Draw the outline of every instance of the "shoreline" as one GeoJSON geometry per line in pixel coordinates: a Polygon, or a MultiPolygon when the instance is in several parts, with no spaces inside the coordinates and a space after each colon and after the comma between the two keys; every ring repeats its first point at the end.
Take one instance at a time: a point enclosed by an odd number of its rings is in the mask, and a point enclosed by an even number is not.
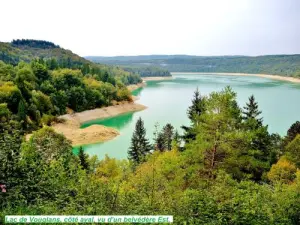
{"type": "Polygon", "coordinates": [[[146,106],[132,102],[123,102],[123,103],[116,105],[90,110],[85,111],[71,114],[66,114],[58,117],[65,120],[65,122],[53,124],[51,127],[58,133],[63,134],[67,139],[71,141],[73,147],[82,145],[91,144],[97,143],[110,140],[114,138],[120,134],[119,131],[113,128],[95,124],[85,128],[80,128],[82,123],[90,121],[99,119],[103,119],[115,116],[130,112],[140,111],[146,109],[146,106]]]}
{"type": "Polygon", "coordinates": [[[144,81],[140,82],[142,83],[132,84],[127,86],[127,89],[131,92],[142,87],[145,87],[146,86],[146,82],[144,81]]]}
{"type": "Polygon", "coordinates": [[[233,76],[252,76],[264,78],[268,78],[276,80],[286,81],[296,83],[300,83],[300,78],[288,77],[278,75],[260,74],[241,73],[221,73],[203,72],[172,72],[170,73],[175,75],[178,74],[196,74],[203,75],[207,74],[216,75],[233,76]]]}
{"type": "Polygon", "coordinates": [[[142,80],[145,81],[155,81],[166,80],[170,80],[174,78],[171,76],[161,77],[157,76],[159,77],[142,77],[142,80]]]}

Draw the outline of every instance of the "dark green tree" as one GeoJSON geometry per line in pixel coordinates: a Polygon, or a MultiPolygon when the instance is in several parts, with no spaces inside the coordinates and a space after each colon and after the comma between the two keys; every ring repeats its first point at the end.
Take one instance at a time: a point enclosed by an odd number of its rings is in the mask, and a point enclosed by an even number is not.
{"type": "Polygon", "coordinates": [[[194,93],[194,96],[192,100],[192,105],[188,108],[187,112],[188,118],[189,118],[191,122],[191,126],[182,126],[180,127],[184,130],[183,139],[186,141],[184,142],[189,142],[190,140],[194,140],[196,137],[196,133],[194,129],[197,126],[198,122],[199,116],[205,112],[205,98],[201,96],[199,91],[198,89],[198,87],[194,93]]]}
{"type": "Polygon", "coordinates": [[[164,126],[162,131],[164,140],[164,146],[166,150],[171,150],[172,148],[172,141],[174,137],[174,127],[169,123],[164,126]]]}
{"type": "Polygon", "coordinates": [[[25,102],[22,100],[20,100],[18,107],[18,116],[19,120],[23,123],[24,126],[26,126],[27,120],[27,112],[25,102]]]}
{"type": "Polygon", "coordinates": [[[40,83],[48,79],[49,79],[49,74],[46,66],[38,62],[32,62],[31,65],[32,70],[35,76],[38,80],[40,83]]]}
{"type": "Polygon", "coordinates": [[[150,144],[147,138],[146,137],[146,128],[145,130],[143,119],[142,121],[141,116],[137,121],[135,126],[135,130],[132,137],[131,141],[131,145],[128,151],[128,156],[129,160],[131,160],[136,164],[138,164],[144,161],[145,160],[145,156],[150,153],[151,149],[152,149],[150,144]]]}
{"type": "Polygon", "coordinates": [[[263,118],[258,118],[258,117],[261,113],[262,112],[258,110],[258,104],[255,100],[254,96],[252,94],[249,98],[249,102],[248,102],[244,108],[243,115],[244,115],[243,118],[245,120],[254,120],[257,124],[257,126],[262,126],[263,118]]]}
{"type": "Polygon", "coordinates": [[[287,134],[285,140],[286,138],[286,143],[290,142],[298,135],[296,134],[300,134],[300,121],[296,121],[294,124],[293,123],[289,129],[288,128],[287,134]]]}
{"type": "Polygon", "coordinates": [[[83,169],[87,171],[88,171],[89,167],[88,156],[86,153],[85,154],[82,146],[80,146],[79,150],[78,155],[80,162],[80,164],[82,168],[83,169]]]}

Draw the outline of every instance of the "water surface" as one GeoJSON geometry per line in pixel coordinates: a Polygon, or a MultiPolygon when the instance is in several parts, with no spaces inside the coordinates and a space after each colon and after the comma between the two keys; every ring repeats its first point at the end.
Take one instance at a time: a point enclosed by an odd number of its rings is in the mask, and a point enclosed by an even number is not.
{"type": "Polygon", "coordinates": [[[137,102],[148,107],[147,109],[139,112],[129,113],[110,118],[87,122],[81,126],[86,127],[95,124],[99,124],[119,129],[120,135],[113,140],[103,143],[92,144],[83,146],[86,152],[92,155],[96,155],[102,159],[107,153],[110,157],[123,158],[127,158],[127,152],[136,121],[140,116],[144,121],[148,138],[152,141],[155,123],[159,123],[161,127],[167,123],[171,123],[181,133],[180,125],[189,124],[186,112],[188,107],[191,103],[193,93],[198,86],[201,94],[206,95],[213,91],[219,91],[229,84],[237,94],[237,99],[240,106],[244,106],[249,96],[253,94],[257,100],[264,119],[264,123],[269,125],[269,131],[284,135],[291,124],[300,119],[300,85],[294,83],[264,78],[248,76],[234,76],[186,74],[185,73],[173,75],[174,80],[154,81],[148,81],[146,87],[134,91],[133,94],[139,96],[139,100],[137,102]]]}

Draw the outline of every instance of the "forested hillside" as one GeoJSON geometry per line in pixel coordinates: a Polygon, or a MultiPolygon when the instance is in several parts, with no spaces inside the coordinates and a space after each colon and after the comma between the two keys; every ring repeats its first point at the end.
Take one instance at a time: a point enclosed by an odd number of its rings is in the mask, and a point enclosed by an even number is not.
{"type": "Polygon", "coordinates": [[[33,40],[14,40],[11,44],[5,43],[1,43],[1,55],[4,62],[0,60],[0,100],[1,116],[19,124],[24,132],[35,130],[45,125],[49,125],[56,120],[56,116],[64,114],[69,110],[77,112],[81,111],[110,105],[119,101],[131,101],[131,94],[127,89],[126,85],[140,83],[141,79],[139,75],[111,66],[107,66],[97,65],[74,54],[70,51],[62,49],[50,42],[33,40]],[[57,55],[53,55],[54,51],[57,55]]]}
{"type": "MultiPolygon", "coordinates": [[[[129,160],[118,160],[108,157],[100,160],[85,154],[81,147],[77,156],[72,153],[72,147],[65,137],[56,133],[50,127],[45,127],[35,132],[28,141],[24,141],[22,124],[10,112],[6,104],[1,104],[0,167],[0,217],[3,223],[4,215],[174,215],[174,224],[258,224],[273,225],[277,224],[296,225],[300,223],[300,122],[293,123],[285,137],[269,133],[260,115],[259,107],[252,95],[243,107],[237,104],[235,92],[228,87],[219,92],[214,92],[207,96],[201,96],[197,90],[187,113],[191,124],[183,126],[184,136],[179,136],[171,124],[162,124],[162,130],[158,126],[154,141],[147,140],[147,133],[142,118],[138,120],[132,138],[132,143],[128,152],[129,160]]],[[[26,66],[19,69],[17,77],[31,77],[26,66]]],[[[27,89],[30,82],[23,82],[24,86],[12,87],[8,88],[19,93],[27,89]],[[17,87],[23,87],[17,92],[17,87]]],[[[67,71],[56,71],[52,75],[54,80],[64,77],[67,71]]],[[[14,104],[12,97],[7,104],[14,104]]],[[[71,81],[78,82],[74,77],[71,81]]]]}
{"type": "Polygon", "coordinates": [[[135,83],[137,80],[140,81],[137,75],[127,72],[117,67],[99,64],[94,63],[81,57],[69,50],[64,49],[57,45],[51,42],[39,40],[23,39],[18,39],[8,43],[0,42],[0,61],[3,61],[4,63],[11,64],[15,66],[22,61],[29,63],[33,60],[39,59],[43,59],[46,63],[49,69],[63,68],[76,69],[81,70],[83,74],[107,73],[114,77],[123,77],[122,79],[125,84],[135,83]]]}
{"type": "Polygon", "coordinates": [[[251,57],[247,56],[214,56],[210,57],[202,56],[169,55],[168,55],[151,55],[147,56],[142,56],[96,57],[86,57],[86,58],[95,62],[103,63],[112,65],[129,66],[145,66],[143,65],[159,67],[167,70],[171,72],[219,72],[242,73],[258,73],[300,77],[300,55],[271,55],[251,57]]]}

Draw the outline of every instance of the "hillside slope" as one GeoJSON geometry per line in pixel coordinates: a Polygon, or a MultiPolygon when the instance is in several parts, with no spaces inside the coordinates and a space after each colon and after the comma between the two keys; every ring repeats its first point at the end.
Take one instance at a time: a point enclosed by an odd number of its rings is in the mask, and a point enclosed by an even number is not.
{"type": "Polygon", "coordinates": [[[300,54],[295,55],[271,55],[251,57],[249,56],[198,56],[176,55],[156,55],[134,56],[101,57],[94,56],[86,57],[88,59],[95,62],[121,66],[131,66],[135,67],[144,65],[158,67],[166,69],[172,72],[220,72],[243,73],[255,73],[274,74],[286,76],[300,77],[300,54]]]}
{"type": "Polygon", "coordinates": [[[16,64],[20,61],[30,62],[33,58],[40,58],[49,59],[54,58],[58,61],[70,61],[74,64],[82,65],[86,63],[90,63],[91,62],[85,59],[86,58],[81,57],[69,50],[64,49],[56,45],[52,47],[47,48],[43,48],[37,45],[33,46],[26,44],[18,45],[11,43],[0,42],[0,59],[6,63],[12,64],[16,64]]]}
{"type": "Polygon", "coordinates": [[[107,72],[110,75],[116,77],[121,77],[125,84],[130,83],[123,77],[133,76],[134,73],[123,70],[122,68],[110,65],[98,64],[92,62],[76,54],[69,50],[67,50],[51,42],[38,40],[33,40],[23,39],[21,40],[14,40],[10,43],[4,42],[0,42],[0,60],[8,64],[17,65],[20,61],[24,61],[28,63],[35,59],[42,59],[46,61],[50,64],[53,63],[55,67],[60,66],[58,67],[62,68],[80,69],[84,74],[92,73],[91,74],[97,73],[98,75],[99,73],[103,74],[107,72]]]}

